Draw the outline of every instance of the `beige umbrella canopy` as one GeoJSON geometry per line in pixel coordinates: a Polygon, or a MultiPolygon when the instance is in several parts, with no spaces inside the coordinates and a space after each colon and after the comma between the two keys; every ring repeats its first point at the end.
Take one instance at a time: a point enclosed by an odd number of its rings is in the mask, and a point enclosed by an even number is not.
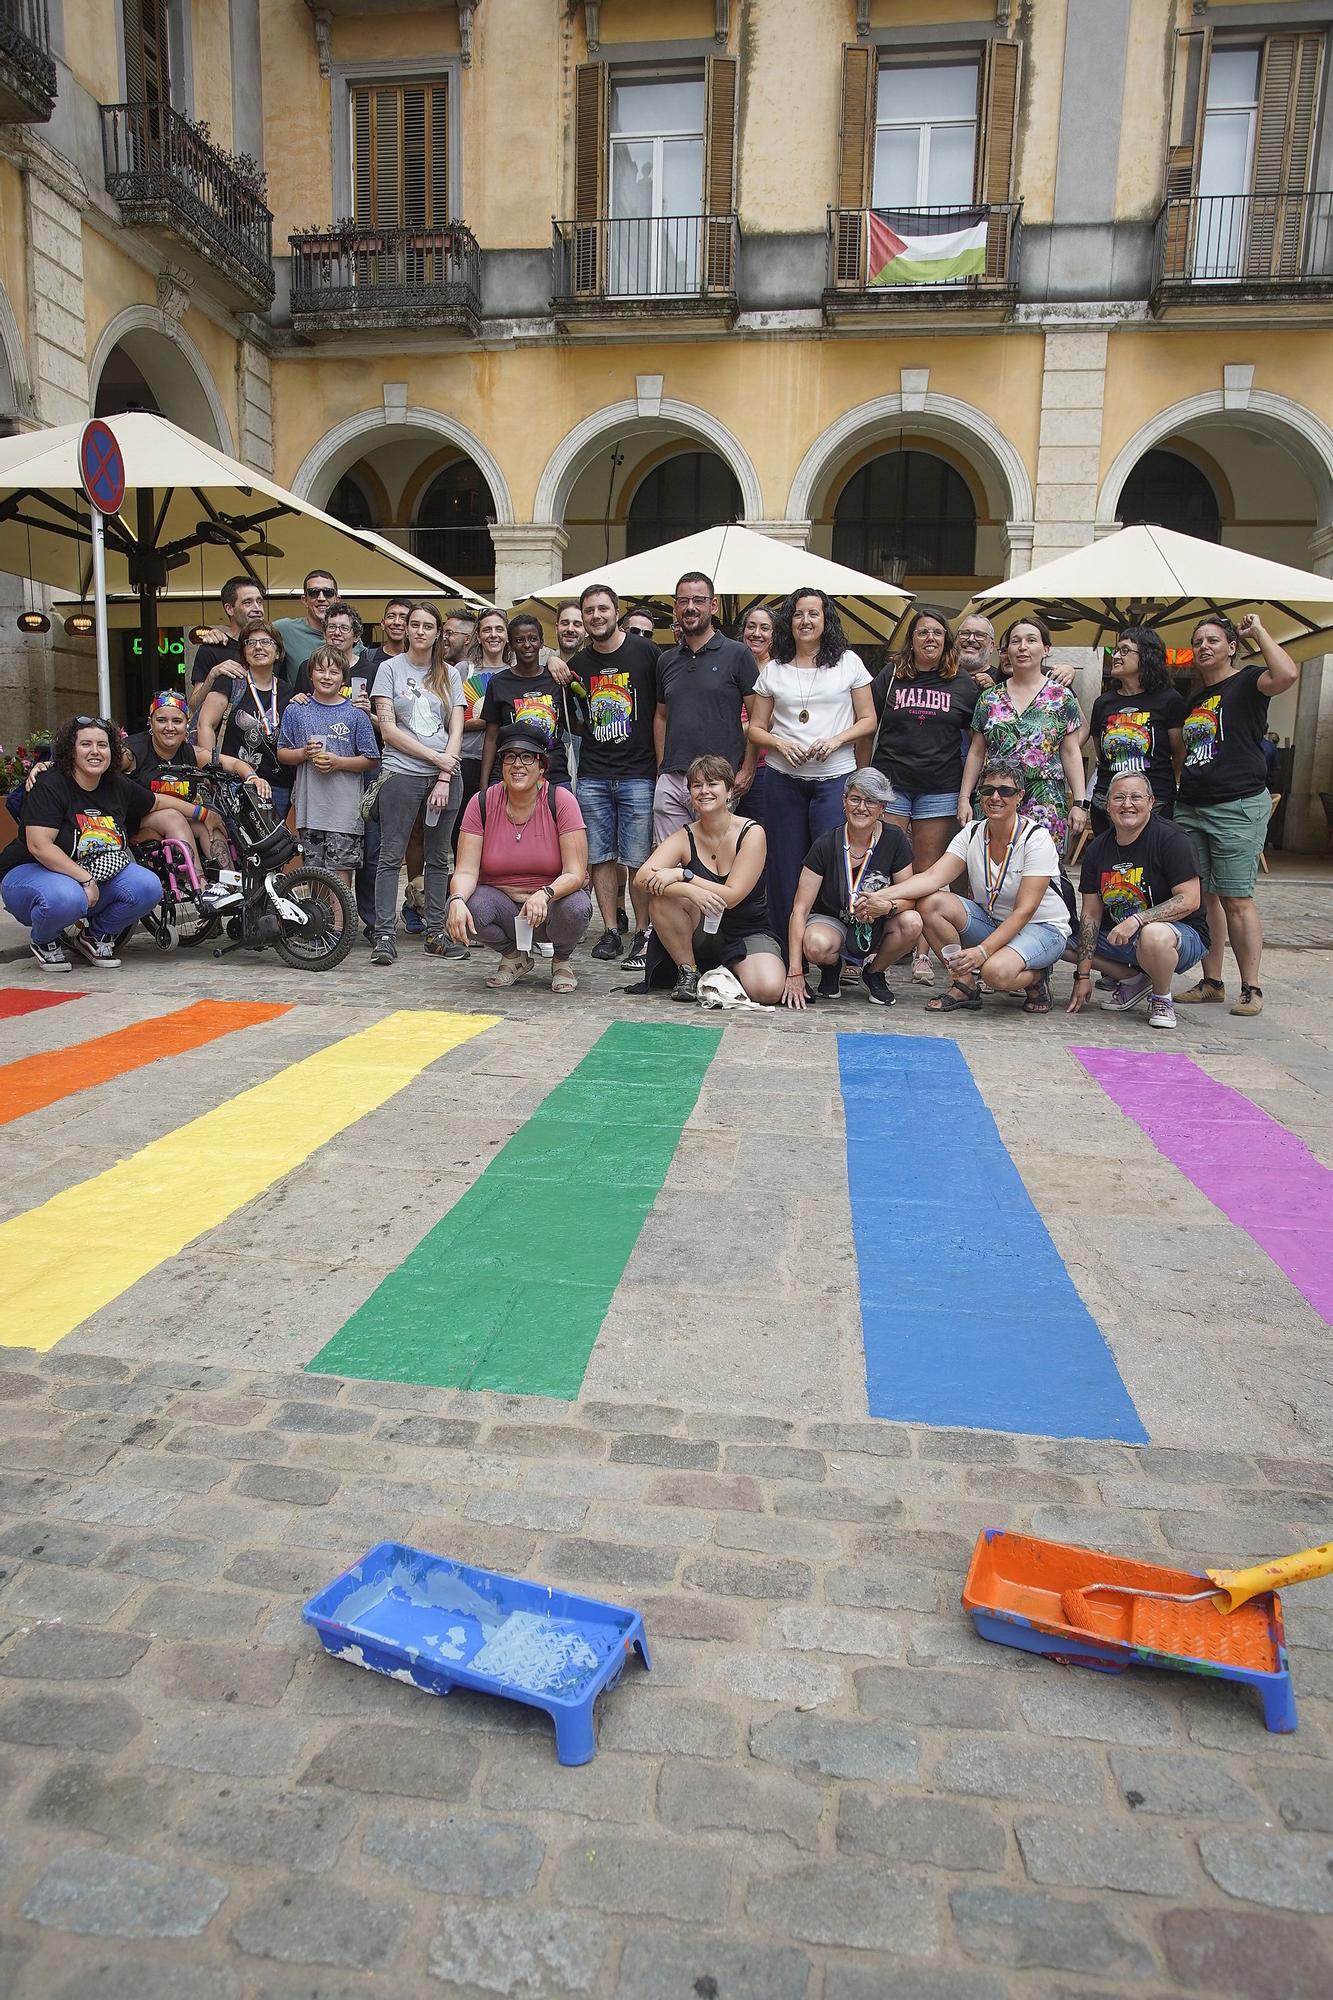
{"type": "MultiPolygon", "coordinates": [[[[126,498],[120,514],[106,522],[107,589],[110,600],[135,599],[146,648],[155,648],[159,597],[170,592],[167,602],[214,607],[224,580],[246,573],[268,590],[298,592],[306,572],[320,564],[329,566],[349,599],[381,599],[391,593],[440,596],[483,604],[476,594],[375,534],[349,528],[283,488],[155,414],[135,412],[110,419],[126,467],[126,498]]],[[[82,424],[0,438],[0,569],[50,586],[69,597],[85,601],[92,593],[88,508],[78,476],[78,447],[82,424]]]]}
{"type": "Polygon", "coordinates": [[[754,603],[784,598],[796,587],[818,588],[835,600],[850,642],[890,643],[910,599],[907,593],[884,581],[735,524],[714,527],[616,562],[604,564],[534,594],[531,601],[548,612],[592,583],[608,583],[623,600],[671,600],[679,576],[697,570],[712,578],[719,597],[727,602],[729,618],[754,603]]]}
{"type": "Polygon", "coordinates": [[[1006,582],[975,594],[972,605],[1000,625],[1034,612],[1043,617],[1059,644],[1104,647],[1126,626],[1140,624],[1157,629],[1167,647],[1187,647],[1200,616],[1221,612],[1237,624],[1247,613],[1257,613],[1270,634],[1298,660],[1333,650],[1333,580],[1151,524],[1126,528],[1006,582]]]}

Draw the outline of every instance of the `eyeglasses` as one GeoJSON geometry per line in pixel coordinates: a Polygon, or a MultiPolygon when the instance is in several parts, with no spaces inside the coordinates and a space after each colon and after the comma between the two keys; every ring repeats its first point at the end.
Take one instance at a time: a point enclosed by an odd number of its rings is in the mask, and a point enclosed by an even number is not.
{"type": "Polygon", "coordinates": [[[307,589],[306,595],[313,598],[327,598],[332,599],[336,597],[337,593],[336,587],[313,586],[307,589]]]}
{"type": "Polygon", "coordinates": [[[870,811],[882,809],[882,802],[856,792],[844,794],[846,804],[870,811]]]}
{"type": "Polygon", "coordinates": [[[502,763],[527,766],[539,763],[539,757],[538,753],[527,751],[505,751],[502,763]]]}
{"type": "Polygon", "coordinates": [[[990,785],[981,787],[979,794],[982,798],[990,798],[1011,799],[1019,796],[1018,788],[1013,786],[990,785]]]}

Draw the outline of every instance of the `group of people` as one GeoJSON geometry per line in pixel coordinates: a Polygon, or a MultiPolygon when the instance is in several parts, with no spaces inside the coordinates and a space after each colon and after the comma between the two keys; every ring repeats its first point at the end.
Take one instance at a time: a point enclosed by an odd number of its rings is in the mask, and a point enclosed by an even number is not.
{"type": "Polygon", "coordinates": [[[695,1000],[704,974],[725,967],[752,1002],[802,1008],[859,984],[873,1004],[893,1004],[888,969],[910,960],[912,980],[932,987],[931,1012],[976,1011],[985,989],[1020,996],[1025,1014],[1050,1012],[1052,968],[1063,959],[1075,969],[1070,1012],[1086,1007],[1095,978],[1115,1012],[1146,1004],[1150,1026],[1174,1026],[1173,979],[1201,967],[1182,1003],[1224,1002],[1223,950],[1230,941],[1241,976],[1233,1013],[1259,1013],[1262,934],[1252,896],[1269,815],[1267,705],[1299,672],[1257,619],[1203,618],[1192,636],[1198,687],[1189,700],[1173,685],[1160,636],[1147,626],[1122,631],[1111,658],[1110,685],[1085,717],[1040,617],[1019,617],[998,640],[988,619],[917,609],[898,653],[874,677],[847,643],[835,604],[819,590],[796,590],[778,608],[752,607],[736,640],[721,632],[713,580],[692,572],[675,586],[671,645],[658,649],[652,609],[623,607],[604,583],[559,608],[555,649],[532,614],[473,613],[390,599],[374,647],[330,574],[305,579],[303,617],[269,621],[260,587],[237,577],[221,593],[227,621],[198,647],[188,691],[157,695],[145,731],[122,747],[102,719],[77,716],[58,734],[50,767],[15,805],[20,836],[0,859],[0,898],[31,930],[34,955],[52,970],[68,964],[66,942],[101,964],[157,878],[133,862],[131,843],[173,832],[194,846],[214,909],[228,902],[219,831],[196,796],[198,774],[216,758],[293,816],[306,858],[354,885],[373,966],[394,963],[399,917],[433,955],[464,958],[479,944],[499,954],[486,984],[508,988],[549,956],[552,992],[575,991],[574,957],[596,908],[601,926],[591,956],[642,975],[628,990],[695,1000]],[[1081,848],[1077,902],[1064,858],[1081,848]]]}

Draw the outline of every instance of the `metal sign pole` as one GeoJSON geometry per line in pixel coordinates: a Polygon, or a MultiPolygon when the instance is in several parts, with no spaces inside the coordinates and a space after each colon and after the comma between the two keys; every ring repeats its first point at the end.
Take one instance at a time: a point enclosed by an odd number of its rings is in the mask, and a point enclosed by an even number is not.
{"type": "Polygon", "coordinates": [[[107,620],[104,519],[99,509],[95,506],[90,509],[91,518],[98,697],[99,715],[109,717],[111,707],[109,643],[107,620]]]}

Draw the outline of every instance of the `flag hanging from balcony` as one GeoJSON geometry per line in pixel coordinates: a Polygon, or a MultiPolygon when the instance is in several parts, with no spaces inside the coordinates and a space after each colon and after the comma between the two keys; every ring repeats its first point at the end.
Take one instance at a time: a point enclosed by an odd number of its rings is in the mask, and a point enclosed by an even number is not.
{"type": "Polygon", "coordinates": [[[985,274],[988,212],[985,208],[953,209],[934,214],[927,211],[870,212],[868,223],[868,282],[870,286],[936,284],[985,274]]]}

